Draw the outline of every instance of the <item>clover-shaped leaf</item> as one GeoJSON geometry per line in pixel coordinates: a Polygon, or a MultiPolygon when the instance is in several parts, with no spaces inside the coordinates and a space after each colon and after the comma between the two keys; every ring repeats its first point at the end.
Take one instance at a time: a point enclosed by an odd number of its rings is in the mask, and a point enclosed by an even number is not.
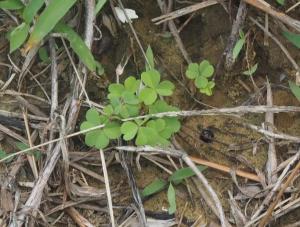
{"type": "Polygon", "coordinates": [[[147,87],[142,90],[141,91],[139,95],[140,100],[144,102],[146,105],[150,105],[154,103],[155,102],[157,98],[157,94],[155,90],[152,88],[147,88],[147,87]]]}
{"type": "Polygon", "coordinates": [[[138,125],[136,123],[128,121],[129,122],[124,122],[121,127],[121,132],[123,135],[123,139],[126,141],[128,141],[132,139],[136,136],[138,129],[138,125]]]}
{"type": "Polygon", "coordinates": [[[132,105],[139,104],[139,100],[137,96],[134,94],[128,91],[124,91],[126,92],[123,92],[122,96],[125,103],[130,104],[134,104],[132,105]]]}
{"type": "Polygon", "coordinates": [[[112,84],[111,84],[108,89],[110,93],[108,96],[109,100],[110,99],[113,97],[121,97],[122,94],[124,90],[125,90],[124,85],[120,84],[114,84],[116,83],[112,84]]]}
{"type": "Polygon", "coordinates": [[[190,63],[188,66],[188,68],[186,72],[186,76],[190,79],[196,79],[194,78],[198,77],[199,73],[199,65],[196,63],[190,63]]]}
{"type": "Polygon", "coordinates": [[[207,60],[203,60],[199,65],[195,63],[190,63],[186,72],[186,76],[190,79],[195,79],[195,81],[194,82],[196,87],[199,88],[199,91],[207,95],[212,95],[212,89],[214,86],[214,82],[208,80],[208,78],[212,76],[214,72],[214,68],[207,60]]]}
{"type": "Polygon", "coordinates": [[[154,89],[155,88],[157,87],[160,81],[160,74],[157,70],[153,69],[150,70],[142,73],[141,78],[144,84],[149,87],[154,89]]]}
{"type": "Polygon", "coordinates": [[[118,122],[112,121],[114,122],[110,122],[105,125],[104,129],[103,129],[106,136],[110,139],[116,139],[120,137],[121,135],[120,124],[118,122]]]}
{"type": "Polygon", "coordinates": [[[204,60],[200,63],[199,68],[199,74],[200,76],[208,78],[212,76],[214,72],[214,67],[206,60],[204,60]]]}
{"type": "Polygon", "coordinates": [[[168,139],[175,133],[179,131],[181,125],[178,119],[174,117],[172,118],[171,118],[167,117],[169,118],[164,118],[165,124],[165,128],[159,133],[163,138],[168,139]]]}
{"type": "Polygon", "coordinates": [[[206,94],[206,95],[211,96],[213,92],[212,91],[215,85],[215,83],[213,81],[209,81],[211,82],[208,82],[207,86],[204,88],[200,88],[200,92],[206,94]]]}
{"type": "Polygon", "coordinates": [[[135,77],[131,76],[127,78],[124,82],[124,84],[126,91],[132,92],[133,93],[137,91],[139,87],[140,83],[140,80],[137,80],[135,77]]]}
{"type": "Polygon", "coordinates": [[[163,81],[157,86],[156,90],[159,95],[166,96],[170,96],[172,94],[175,87],[173,83],[169,81],[163,81]]]}
{"type": "Polygon", "coordinates": [[[195,84],[197,88],[204,88],[208,85],[208,81],[207,78],[203,77],[200,77],[200,76],[196,78],[195,83],[195,84]]]}
{"type": "Polygon", "coordinates": [[[100,124],[101,121],[100,116],[97,110],[92,108],[90,109],[86,112],[86,119],[87,121],[92,123],[95,124],[100,124]]]}
{"type": "Polygon", "coordinates": [[[155,103],[150,106],[149,107],[149,113],[152,114],[160,113],[165,112],[178,111],[178,108],[175,107],[167,104],[165,101],[161,100],[157,100],[155,103]]]}
{"type": "Polygon", "coordinates": [[[157,133],[153,128],[147,127],[140,127],[138,130],[138,132],[135,143],[139,146],[148,145],[156,145],[157,142],[159,137],[157,133]]]}

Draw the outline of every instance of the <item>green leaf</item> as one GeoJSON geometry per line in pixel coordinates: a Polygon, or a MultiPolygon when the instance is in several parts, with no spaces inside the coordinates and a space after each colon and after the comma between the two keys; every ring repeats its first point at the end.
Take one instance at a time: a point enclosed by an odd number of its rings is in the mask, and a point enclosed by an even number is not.
{"type": "Polygon", "coordinates": [[[142,192],[142,196],[145,197],[152,195],[162,190],[166,187],[167,183],[167,182],[161,179],[157,179],[155,180],[145,187],[143,191],[142,192]]]}
{"type": "Polygon", "coordinates": [[[291,33],[291,32],[284,31],[283,34],[290,42],[298,48],[300,48],[300,34],[291,33]]]}
{"type": "Polygon", "coordinates": [[[173,83],[169,81],[163,81],[157,86],[156,90],[158,94],[164,96],[168,96],[172,95],[173,91],[175,87],[173,83]]]}
{"type": "MultiPolygon", "coordinates": [[[[31,155],[32,155],[38,160],[41,156],[41,152],[38,150],[32,150],[25,153],[31,155]]],[[[30,148],[29,146],[21,142],[17,142],[16,145],[18,149],[23,150],[30,148]]]]}
{"type": "Polygon", "coordinates": [[[181,125],[178,119],[176,118],[164,118],[165,124],[165,128],[159,133],[163,138],[168,139],[175,133],[179,131],[181,126],[181,125]]]}
{"type": "Polygon", "coordinates": [[[63,0],[65,1],[57,0],[52,0],[49,4],[44,10],[38,18],[28,41],[26,45],[26,50],[28,50],[38,45],[42,40],[55,26],[76,2],[76,0],[63,0]]]}
{"type": "Polygon", "coordinates": [[[284,5],[284,0],[276,0],[278,4],[283,5],[284,5]]]}
{"type": "Polygon", "coordinates": [[[33,19],[36,15],[39,10],[44,4],[44,0],[31,0],[27,6],[25,8],[22,15],[24,20],[27,24],[29,24],[31,23],[33,19]]]}
{"type": "Polygon", "coordinates": [[[134,105],[139,104],[139,100],[137,96],[134,94],[130,92],[126,91],[124,92],[123,92],[122,96],[124,100],[125,103],[134,105]]]}
{"type": "Polygon", "coordinates": [[[112,121],[114,122],[110,122],[105,125],[104,129],[103,129],[106,136],[110,139],[116,139],[120,137],[121,135],[120,124],[118,122],[112,121]]]}
{"type": "Polygon", "coordinates": [[[166,127],[166,123],[164,119],[158,119],[156,120],[151,120],[147,122],[147,127],[148,127],[152,128],[158,132],[162,131],[166,127]]]}
{"type": "Polygon", "coordinates": [[[127,78],[124,83],[124,86],[126,90],[133,93],[137,91],[140,85],[140,81],[135,78],[136,77],[131,76],[127,78]]]}
{"type": "Polygon", "coordinates": [[[161,100],[157,100],[153,105],[149,106],[149,113],[152,114],[165,112],[178,111],[178,108],[175,107],[167,104],[165,101],[161,100]]]}
{"type": "Polygon", "coordinates": [[[97,110],[93,108],[89,109],[86,113],[86,120],[89,122],[93,123],[95,125],[101,124],[101,121],[100,116],[97,110]]]}
{"type": "Polygon", "coordinates": [[[94,131],[93,131],[86,133],[85,138],[85,144],[88,146],[92,147],[94,146],[97,139],[97,132],[99,133],[102,131],[100,130],[96,130],[94,131]]]}
{"type": "Polygon", "coordinates": [[[200,76],[208,78],[212,76],[214,72],[214,67],[208,62],[210,61],[204,60],[200,63],[199,68],[199,74],[200,76]]]}
{"type": "Polygon", "coordinates": [[[104,107],[103,112],[105,115],[110,116],[114,113],[114,111],[112,105],[108,105],[104,107]]]}
{"type": "Polygon", "coordinates": [[[148,62],[146,62],[146,71],[148,71],[152,69],[154,69],[154,57],[153,52],[150,46],[151,45],[149,45],[146,51],[146,55],[148,62]],[[148,64],[149,62],[149,66],[148,64]]]}
{"type": "Polygon", "coordinates": [[[25,41],[28,35],[29,30],[29,26],[27,24],[23,23],[17,27],[9,34],[10,46],[10,53],[11,53],[20,47],[25,41]]]}
{"type": "Polygon", "coordinates": [[[46,48],[45,47],[41,47],[40,49],[39,47],[38,55],[42,62],[47,63],[51,62],[50,61],[50,59],[46,48]]]}
{"type": "Polygon", "coordinates": [[[95,144],[94,144],[96,148],[101,149],[102,149],[106,148],[109,144],[109,139],[103,131],[101,129],[101,132],[97,133],[95,144]]]}
{"type": "MultiPolygon", "coordinates": [[[[55,31],[64,34],[67,39],[69,42],[71,47],[76,54],[86,67],[91,71],[95,71],[96,69],[97,64],[90,50],[80,36],[71,28],[65,24],[61,23],[60,23],[55,26],[55,31]]],[[[73,0],[65,0],[62,2],[69,1],[75,1],[73,0]]],[[[53,2],[58,1],[56,0],[52,0],[50,4],[53,2]]]]}
{"type": "Polygon", "coordinates": [[[22,9],[24,6],[20,0],[6,0],[4,1],[0,1],[0,9],[15,10],[22,9]]]}
{"type": "Polygon", "coordinates": [[[236,59],[238,56],[244,45],[245,41],[245,40],[246,39],[242,38],[238,40],[234,47],[233,52],[233,59],[236,59]]]}
{"type": "Polygon", "coordinates": [[[114,97],[121,97],[122,94],[124,90],[124,86],[122,84],[118,84],[114,83],[108,86],[110,87],[108,89],[111,94],[113,94],[114,97]]]}
{"type": "Polygon", "coordinates": [[[140,100],[144,102],[146,104],[144,105],[149,105],[153,104],[156,100],[157,98],[157,94],[155,90],[151,88],[145,88],[140,92],[139,96],[140,100]]]}
{"type": "Polygon", "coordinates": [[[108,0],[98,0],[96,5],[95,8],[95,14],[96,16],[103,7],[107,1],[108,0]]]}
{"type": "Polygon", "coordinates": [[[132,139],[136,136],[138,129],[138,125],[133,122],[127,121],[129,122],[124,122],[121,127],[121,133],[124,134],[123,137],[124,140],[127,141],[128,141],[132,139]]]}
{"type": "Polygon", "coordinates": [[[160,74],[157,70],[153,69],[150,70],[142,73],[141,78],[144,84],[149,87],[152,88],[156,88],[158,85],[160,81],[160,74]]]}
{"type": "Polygon", "coordinates": [[[213,93],[213,89],[215,85],[216,84],[212,81],[209,81],[206,87],[204,88],[200,88],[199,90],[200,92],[205,94],[209,96],[211,96],[213,93]]]}
{"type": "MultiPolygon", "coordinates": [[[[189,167],[185,167],[187,168],[182,168],[177,170],[170,176],[168,180],[174,182],[178,182],[187,178],[191,177],[195,175],[195,172],[189,167]]],[[[203,171],[204,170],[208,168],[205,166],[198,165],[197,167],[199,171],[203,171]]]]}
{"type": "Polygon", "coordinates": [[[169,208],[168,210],[169,214],[172,214],[176,212],[176,195],[175,190],[172,184],[173,183],[170,183],[168,189],[167,195],[169,204],[169,208]]]}
{"type": "Polygon", "coordinates": [[[208,84],[208,79],[205,77],[200,76],[196,78],[195,83],[195,84],[197,88],[205,88],[208,84]]]}
{"type": "Polygon", "coordinates": [[[85,121],[81,123],[80,127],[80,131],[83,131],[91,128],[97,126],[91,122],[87,121],[85,121]]]}
{"type": "Polygon", "coordinates": [[[96,65],[97,73],[99,75],[103,75],[105,72],[105,70],[102,64],[97,61],[95,61],[96,65]]]}
{"type": "Polygon", "coordinates": [[[186,76],[190,79],[194,79],[199,76],[199,65],[196,63],[190,63],[188,66],[188,68],[186,72],[186,76]]]}
{"type": "MultiPolygon", "coordinates": [[[[0,159],[3,159],[10,155],[11,154],[8,154],[3,150],[0,149],[0,159]]],[[[8,163],[12,161],[14,157],[12,157],[8,159],[3,162],[8,163]]]]}
{"type": "Polygon", "coordinates": [[[243,72],[243,75],[252,76],[256,71],[258,67],[258,63],[257,63],[248,70],[243,72]]]}
{"type": "Polygon", "coordinates": [[[158,136],[157,132],[153,129],[148,127],[141,127],[138,129],[138,133],[137,135],[136,142],[135,140],[136,145],[140,146],[147,145],[156,145],[158,141],[158,136]]]}
{"type": "Polygon", "coordinates": [[[300,100],[300,87],[295,84],[294,82],[290,81],[289,82],[289,86],[292,92],[298,100],[299,102],[300,100]]]}

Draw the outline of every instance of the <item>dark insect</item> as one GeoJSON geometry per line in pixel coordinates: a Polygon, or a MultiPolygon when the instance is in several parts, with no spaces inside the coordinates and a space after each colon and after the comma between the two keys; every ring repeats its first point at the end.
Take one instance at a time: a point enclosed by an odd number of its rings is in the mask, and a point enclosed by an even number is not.
{"type": "Polygon", "coordinates": [[[200,136],[200,138],[203,142],[208,143],[212,143],[214,139],[214,135],[213,131],[209,128],[205,128],[203,129],[202,130],[200,136]]]}

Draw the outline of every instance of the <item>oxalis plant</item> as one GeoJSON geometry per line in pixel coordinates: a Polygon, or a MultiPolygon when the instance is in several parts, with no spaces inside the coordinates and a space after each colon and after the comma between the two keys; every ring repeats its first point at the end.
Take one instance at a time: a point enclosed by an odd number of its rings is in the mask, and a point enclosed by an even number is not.
{"type": "Polygon", "coordinates": [[[213,88],[215,87],[215,82],[208,79],[213,75],[214,71],[214,67],[207,60],[203,60],[200,64],[196,63],[191,63],[188,65],[188,69],[186,71],[186,75],[188,79],[194,80],[195,85],[199,90],[199,92],[205,94],[209,96],[211,96],[213,92],[213,88]]]}
{"type": "Polygon", "coordinates": [[[174,111],[179,111],[176,107],[170,105],[160,97],[171,96],[175,87],[173,83],[167,80],[162,80],[160,72],[154,69],[154,64],[152,50],[148,47],[147,56],[149,65],[141,75],[139,80],[130,75],[123,83],[112,83],[108,88],[108,93],[107,98],[108,102],[101,114],[95,109],[89,109],[86,113],[85,120],[80,126],[80,130],[85,130],[104,124],[103,128],[91,131],[85,134],[85,141],[86,145],[100,149],[106,148],[109,144],[111,140],[119,139],[121,138],[138,146],[147,145],[156,146],[154,145],[166,146],[169,144],[169,140],[173,134],[179,131],[180,127],[180,123],[177,117],[164,117],[160,118],[154,117],[147,117],[143,119],[133,119],[136,117],[143,115],[174,111]]]}

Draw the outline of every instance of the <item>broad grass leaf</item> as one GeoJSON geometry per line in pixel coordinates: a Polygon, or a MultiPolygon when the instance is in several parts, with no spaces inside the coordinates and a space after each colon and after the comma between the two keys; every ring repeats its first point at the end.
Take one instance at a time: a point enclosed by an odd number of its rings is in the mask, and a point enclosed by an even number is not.
{"type": "MultiPolygon", "coordinates": [[[[11,154],[8,154],[3,150],[0,149],[0,160],[5,158],[11,154]]],[[[8,163],[12,161],[14,157],[12,157],[7,159],[3,162],[8,163]]]]}
{"type": "Polygon", "coordinates": [[[241,51],[244,45],[245,41],[246,40],[242,38],[238,40],[234,47],[233,52],[233,59],[236,59],[241,51]]]}
{"type": "MultiPolygon", "coordinates": [[[[41,156],[41,152],[38,150],[33,150],[26,152],[27,154],[32,155],[38,160],[38,158],[39,160],[41,156]]],[[[23,150],[30,148],[28,145],[21,142],[17,142],[16,145],[18,149],[23,150]]]]}
{"type": "Polygon", "coordinates": [[[249,70],[243,72],[243,75],[252,76],[256,71],[258,67],[258,63],[256,63],[256,64],[252,66],[249,70]]]}
{"type": "Polygon", "coordinates": [[[294,45],[298,48],[300,48],[300,34],[290,33],[292,32],[285,32],[287,31],[283,32],[283,35],[294,45]]]}
{"type": "Polygon", "coordinates": [[[153,104],[156,100],[157,98],[157,94],[155,90],[151,88],[145,88],[140,92],[139,96],[140,100],[144,102],[146,104],[144,105],[149,105],[153,104]]]}
{"type": "Polygon", "coordinates": [[[108,0],[98,0],[95,7],[95,14],[96,16],[103,7],[107,1],[108,0]]]}
{"type": "Polygon", "coordinates": [[[171,182],[169,185],[167,194],[169,205],[168,213],[171,214],[175,213],[176,211],[176,195],[175,190],[171,182]]]}
{"type": "Polygon", "coordinates": [[[126,141],[128,141],[132,139],[136,136],[138,129],[138,125],[133,122],[127,121],[129,122],[124,122],[121,127],[121,132],[123,135],[123,139],[126,141]]]}
{"type": "Polygon", "coordinates": [[[154,57],[152,49],[149,45],[146,51],[146,55],[148,62],[146,62],[146,71],[153,69],[154,69],[154,57]],[[149,62],[149,66],[148,64],[149,62]]]}
{"type": "Polygon", "coordinates": [[[11,31],[9,35],[10,45],[10,53],[11,53],[20,47],[25,41],[28,35],[29,30],[29,26],[27,24],[23,23],[22,23],[12,31],[11,31]]]}
{"type": "Polygon", "coordinates": [[[96,69],[97,64],[90,50],[80,36],[71,28],[65,24],[61,23],[55,27],[55,31],[59,32],[64,34],[67,39],[70,43],[70,45],[73,50],[78,56],[79,58],[87,68],[91,71],[95,71],[96,69]]]}
{"type": "Polygon", "coordinates": [[[39,47],[38,55],[41,61],[45,63],[49,63],[50,61],[50,59],[46,48],[45,47],[41,47],[40,49],[39,47]]]}
{"type": "Polygon", "coordinates": [[[172,95],[173,91],[175,87],[173,83],[169,81],[163,81],[157,86],[156,90],[158,94],[164,96],[168,96],[172,95]]]}
{"type": "Polygon", "coordinates": [[[68,11],[76,2],[76,0],[52,0],[49,4],[44,10],[38,18],[26,46],[25,50],[28,51],[32,48],[38,45],[48,33],[52,31],[52,30],[55,26],[64,16],[68,11]]]}
{"type": "Polygon", "coordinates": [[[158,85],[160,81],[160,74],[157,70],[153,69],[150,70],[142,73],[141,78],[144,84],[149,87],[152,88],[156,88],[158,85]]]}
{"type": "Polygon", "coordinates": [[[0,1],[0,9],[13,10],[15,10],[22,9],[24,6],[20,0],[3,0],[5,1],[0,1]]]}
{"type": "Polygon", "coordinates": [[[25,8],[22,15],[24,20],[27,24],[30,24],[35,16],[37,15],[37,13],[39,10],[44,4],[44,0],[31,0],[27,6],[25,8]]]}
{"type": "Polygon", "coordinates": [[[284,1],[286,0],[276,0],[277,3],[281,5],[284,5],[284,1]]]}
{"type": "Polygon", "coordinates": [[[300,87],[295,84],[294,82],[290,81],[289,82],[289,86],[292,92],[298,100],[299,102],[300,100],[300,87]]]}
{"type": "Polygon", "coordinates": [[[149,196],[161,191],[162,190],[166,187],[167,183],[167,182],[161,179],[157,179],[153,181],[153,182],[146,186],[142,192],[142,196],[145,197],[149,196]]]}
{"type": "MultiPolygon", "coordinates": [[[[177,170],[170,176],[168,180],[174,182],[178,182],[187,178],[195,175],[195,172],[189,167],[185,167],[187,168],[182,168],[177,170]]],[[[197,166],[198,170],[201,171],[205,170],[208,167],[204,166],[199,166],[201,165],[197,166]]]]}
{"type": "Polygon", "coordinates": [[[103,130],[106,136],[110,139],[116,139],[120,137],[121,135],[120,124],[117,122],[110,122],[106,124],[103,130]]]}

